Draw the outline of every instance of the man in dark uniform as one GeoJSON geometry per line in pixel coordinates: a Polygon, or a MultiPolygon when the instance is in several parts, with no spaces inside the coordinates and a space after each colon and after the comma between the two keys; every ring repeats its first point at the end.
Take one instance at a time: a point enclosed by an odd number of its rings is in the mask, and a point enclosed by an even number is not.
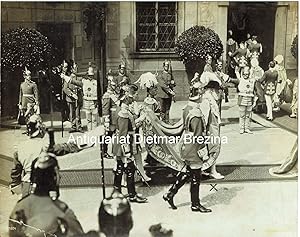
{"type": "Polygon", "coordinates": [[[116,157],[117,161],[117,165],[115,173],[114,182],[114,189],[121,192],[121,183],[124,170],[127,176],[127,187],[129,199],[132,202],[143,203],[147,201],[147,199],[136,193],[135,186],[134,177],[136,168],[134,162],[134,157],[138,152],[139,146],[135,140],[134,141],[135,136],[134,135],[138,133],[137,128],[142,125],[142,121],[143,121],[145,117],[140,117],[134,120],[134,115],[129,107],[135,100],[138,88],[136,85],[129,85],[127,90],[125,94],[121,100],[121,108],[117,118],[116,134],[118,139],[113,144],[113,153],[116,157]],[[129,136],[129,139],[123,140],[129,136]]]}
{"type": "Polygon", "coordinates": [[[18,201],[9,218],[9,237],[31,236],[33,237],[52,236],[71,236],[83,233],[83,230],[79,222],[71,209],[63,202],[57,199],[59,195],[58,184],[59,184],[58,163],[54,154],[43,150],[39,155],[32,163],[32,171],[30,179],[34,186],[34,191],[30,194],[18,201]],[[53,198],[49,197],[51,192],[55,192],[57,195],[53,198]]]}
{"type": "Polygon", "coordinates": [[[68,72],[68,67],[69,67],[68,63],[64,62],[63,64],[63,68],[62,72],[61,77],[64,80],[63,85],[63,92],[65,93],[66,97],[66,101],[68,105],[69,111],[69,119],[71,123],[71,128],[70,132],[80,132],[82,131],[80,115],[80,105],[79,96],[80,87],[70,82],[70,80],[65,80],[65,77],[71,76],[72,77],[76,77],[74,73],[70,72],[72,70],[71,68],[68,72]]]}
{"type": "MultiPolygon", "coordinates": [[[[174,203],[173,199],[175,195],[179,190],[187,181],[191,177],[190,195],[191,193],[191,210],[195,212],[202,212],[204,213],[211,212],[211,210],[206,208],[200,204],[199,193],[199,189],[201,178],[202,167],[204,162],[203,162],[208,156],[208,152],[205,144],[201,143],[192,143],[187,141],[186,143],[185,141],[181,150],[181,157],[185,159],[186,165],[186,173],[182,172],[178,174],[176,182],[172,185],[168,192],[163,196],[163,199],[168,202],[172,209],[177,209],[174,203]]],[[[188,103],[183,112],[183,120],[185,131],[184,136],[189,135],[195,137],[203,136],[203,134],[205,131],[205,125],[204,116],[200,110],[201,94],[200,83],[195,83],[192,90],[188,103]]]]}
{"type": "Polygon", "coordinates": [[[159,85],[158,88],[158,98],[160,99],[161,111],[161,120],[168,123],[169,121],[169,114],[172,101],[172,97],[175,96],[175,91],[174,93],[173,88],[175,84],[175,82],[172,75],[169,70],[170,66],[170,61],[166,60],[163,64],[163,68],[164,70],[158,74],[157,79],[159,85]]]}
{"type": "MultiPolygon", "coordinates": [[[[109,74],[108,75],[108,87],[102,98],[102,113],[104,121],[104,127],[108,136],[113,137],[111,136],[115,133],[116,127],[118,114],[118,109],[120,105],[120,89],[117,80],[113,75],[109,74]]],[[[104,147],[104,154],[105,152],[107,158],[110,158],[110,156],[107,152],[108,148],[106,143],[103,147],[104,147]]]]}
{"type": "Polygon", "coordinates": [[[121,63],[119,66],[118,74],[116,75],[116,79],[117,83],[120,87],[121,88],[120,92],[121,96],[124,95],[126,88],[129,84],[131,84],[130,78],[129,77],[127,73],[125,64],[121,63]]]}

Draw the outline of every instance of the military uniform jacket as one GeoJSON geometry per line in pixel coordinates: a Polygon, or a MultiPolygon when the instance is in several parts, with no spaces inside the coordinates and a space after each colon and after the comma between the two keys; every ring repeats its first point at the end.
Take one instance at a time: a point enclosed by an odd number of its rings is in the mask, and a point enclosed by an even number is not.
{"type": "MultiPolygon", "coordinates": [[[[201,111],[198,103],[193,102],[189,101],[188,105],[184,108],[183,113],[183,121],[185,132],[185,134],[189,134],[196,137],[203,136],[205,133],[205,126],[204,117],[201,111]]],[[[195,164],[202,165],[203,163],[203,156],[201,151],[203,151],[203,147],[205,150],[205,144],[201,144],[196,142],[195,143],[191,142],[193,143],[187,143],[182,146],[181,153],[181,157],[189,164],[195,164]]]]}
{"type": "Polygon", "coordinates": [[[108,119],[110,124],[110,131],[114,131],[116,128],[118,113],[120,102],[118,96],[113,92],[109,90],[103,95],[102,100],[102,111],[103,117],[108,119]]]}
{"type": "Polygon", "coordinates": [[[27,81],[22,82],[20,86],[19,103],[20,104],[21,104],[23,109],[26,109],[28,103],[36,104],[40,104],[39,103],[38,91],[36,83],[32,81],[27,81]]]}
{"type": "Polygon", "coordinates": [[[119,73],[116,77],[115,77],[119,86],[121,87],[125,85],[127,85],[131,83],[130,80],[130,79],[125,73],[124,75],[119,73]]]}
{"type": "MultiPolygon", "coordinates": [[[[75,102],[76,102],[76,99],[72,96],[74,95],[78,96],[79,89],[80,90],[81,90],[79,85],[77,85],[73,82],[75,81],[74,75],[71,75],[72,80],[68,82],[64,81],[63,87],[63,91],[66,95],[66,101],[70,103],[75,102]]],[[[76,81],[78,81],[77,79],[76,81]]]]}
{"type": "Polygon", "coordinates": [[[128,105],[122,103],[121,108],[121,109],[118,113],[116,127],[117,129],[116,134],[119,138],[128,136],[129,134],[130,140],[129,138],[129,143],[122,144],[118,142],[113,143],[113,154],[118,157],[123,157],[127,154],[133,155],[137,154],[138,150],[138,146],[137,145],[134,141],[134,134],[138,133],[134,115],[130,110],[128,105]]]}
{"type": "Polygon", "coordinates": [[[172,75],[169,73],[164,71],[158,74],[157,79],[159,85],[158,88],[158,92],[157,96],[160,98],[171,98],[172,96],[170,92],[172,91],[171,86],[172,75]]]}
{"type": "Polygon", "coordinates": [[[64,227],[68,230],[65,236],[72,236],[78,234],[82,234],[83,230],[80,224],[72,210],[63,202],[59,200],[54,201],[48,196],[40,196],[32,194],[18,201],[10,216],[9,225],[9,237],[18,236],[30,236],[35,237],[54,236],[55,233],[59,237],[59,223],[63,223],[64,227]],[[17,221],[23,221],[26,226],[21,226],[17,221]]]}

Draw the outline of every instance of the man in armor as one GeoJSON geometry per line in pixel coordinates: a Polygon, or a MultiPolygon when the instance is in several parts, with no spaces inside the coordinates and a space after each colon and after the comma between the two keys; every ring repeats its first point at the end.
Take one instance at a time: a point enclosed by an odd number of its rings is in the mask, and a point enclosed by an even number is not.
{"type": "Polygon", "coordinates": [[[124,170],[127,176],[127,187],[129,199],[132,202],[143,203],[147,201],[147,199],[136,193],[135,186],[134,177],[136,169],[134,162],[134,157],[139,151],[140,147],[135,139],[135,134],[138,133],[137,129],[142,123],[146,116],[142,116],[136,119],[135,120],[134,115],[129,107],[135,100],[138,88],[136,85],[129,85],[127,90],[125,94],[121,99],[121,107],[117,118],[116,135],[117,141],[113,143],[113,153],[116,157],[117,161],[117,165],[114,178],[114,189],[121,192],[121,183],[124,170]]]}
{"type": "Polygon", "coordinates": [[[59,169],[57,161],[54,154],[46,150],[43,150],[36,159],[32,162],[30,180],[34,187],[33,191],[18,201],[11,214],[9,220],[9,237],[31,236],[33,237],[52,236],[71,236],[83,233],[83,230],[79,222],[71,209],[63,202],[58,199],[59,195],[59,169]],[[53,192],[57,195],[50,196],[53,192]]]}
{"type": "MultiPolygon", "coordinates": [[[[191,196],[191,210],[194,212],[198,212],[207,213],[212,211],[206,208],[200,204],[199,193],[199,189],[201,178],[202,168],[205,159],[208,155],[207,149],[204,143],[190,143],[184,142],[181,151],[181,157],[185,159],[186,165],[186,173],[181,172],[178,174],[176,182],[172,185],[168,192],[162,198],[167,202],[168,202],[172,209],[177,209],[174,203],[174,197],[181,187],[186,183],[189,178],[191,178],[190,194],[191,196]]],[[[201,111],[200,107],[202,88],[200,87],[201,83],[195,83],[192,91],[189,98],[189,101],[183,112],[183,121],[185,130],[185,134],[188,134],[194,137],[197,136],[202,136],[205,131],[205,125],[204,116],[201,111]]]]}
{"type": "Polygon", "coordinates": [[[163,64],[163,71],[158,74],[157,79],[159,85],[158,90],[158,98],[160,99],[161,111],[161,118],[163,122],[169,123],[169,114],[173,97],[175,96],[175,92],[173,90],[175,83],[174,79],[169,69],[170,69],[170,61],[165,60],[163,64]]]}

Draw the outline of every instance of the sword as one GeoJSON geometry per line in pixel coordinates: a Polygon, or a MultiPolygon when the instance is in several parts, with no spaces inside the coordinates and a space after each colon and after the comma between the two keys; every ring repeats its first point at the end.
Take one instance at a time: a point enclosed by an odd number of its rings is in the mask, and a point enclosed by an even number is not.
{"type": "Polygon", "coordinates": [[[140,171],[135,163],[136,162],[133,162],[137,171],[137,172],[143,179],[145,184],[151,189],[150,185],[149,184],[146,180],[145,178],[140,171]]]}

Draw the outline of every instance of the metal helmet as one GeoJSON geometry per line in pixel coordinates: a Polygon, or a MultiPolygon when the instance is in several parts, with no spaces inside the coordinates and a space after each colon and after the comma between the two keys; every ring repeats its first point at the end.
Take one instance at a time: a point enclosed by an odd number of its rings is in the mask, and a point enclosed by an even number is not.
{"type": "Polygon", "coordinates": [[[128,201],[120,192],[114,191],[110,197],[105,199],[102,201],[99,209],[98,218],[100,231],[104,233],[107,236],[124,236],[129,235],[130,230],[132,229],[133,225],[132,213],[130,205],[128,201]]]}

